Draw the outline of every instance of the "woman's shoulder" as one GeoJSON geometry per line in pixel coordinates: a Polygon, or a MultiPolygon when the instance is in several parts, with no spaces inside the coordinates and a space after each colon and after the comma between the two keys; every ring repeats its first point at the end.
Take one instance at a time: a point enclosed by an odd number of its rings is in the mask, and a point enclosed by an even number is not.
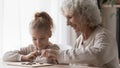
{"type": "Polygon", "coordinates": [[[111,32],[106,28],[102,26],[98,26],[93,32],[94,35],[101,34],[107,34],[111,32]]]}
{"type": "Polygon", "coordinates": [[[95,36],[97,38],[101,38],[101,37],[105,38],[112,39],[114,38],[111,32],[109,32],[111,31],[104,27],[97,27],[95,31],[94,30],[94,35],[92,36],[95,36]]]}

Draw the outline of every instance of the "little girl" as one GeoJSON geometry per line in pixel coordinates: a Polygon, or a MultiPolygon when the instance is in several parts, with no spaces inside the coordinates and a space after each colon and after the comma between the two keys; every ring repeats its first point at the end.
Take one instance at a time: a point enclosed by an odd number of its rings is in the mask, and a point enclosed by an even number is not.
{"type": "Polygon", "coordinates": [[[49,39],[52,35],[52,31],[51,30],[53,27],[53,22],[51,17],[45,12],[37,12],[34,17],[35,17],[34,19],[30,24],[30,33],[32,37],[33,44],[30,44],[29,46],[22,48],[19,49],[21,50],[18,50],[6,52],[3,58],[4,61],[30,61],[34,62],[32,61],[37,62],[49,62],[45,60],[44,61],[41,55],[41,52],[45,50],[46,49],[60,50],[59,49],[59,47],[57,45],[53,44],[50,42],[49,43],[49,39]]]}

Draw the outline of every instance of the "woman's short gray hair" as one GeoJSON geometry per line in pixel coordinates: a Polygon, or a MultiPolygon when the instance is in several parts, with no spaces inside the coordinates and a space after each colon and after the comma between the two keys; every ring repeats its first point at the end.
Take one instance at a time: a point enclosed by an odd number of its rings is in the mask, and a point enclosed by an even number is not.
{"type": "Polygon", "coordinates": [[[72,14],[76,12],[77,12],[81,13],[79,14],[86,18],[87,22],[87,23],[90,27],[94,27],[102,24],[101,20],[102,22],[101,17],[100,10],[99,10],[97,5],[96,4],[93,0],[64,0],[61,7],[63,13],[64,15],[66,11],[69,11],[71,15],[72,14]]]}

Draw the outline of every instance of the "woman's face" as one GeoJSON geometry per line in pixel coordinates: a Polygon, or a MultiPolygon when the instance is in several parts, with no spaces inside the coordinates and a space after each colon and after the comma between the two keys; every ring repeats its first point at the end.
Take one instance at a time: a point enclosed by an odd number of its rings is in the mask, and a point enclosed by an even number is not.
{"type": "Polygon", "coordinates": [[[46,31],[41,29],[39,30],[32,29],[31,32],[33,44],[39,49],[45,49],[47,45],[48,47],[49,43],[49,38],[51,37],[51,33],[50,32],[52,31],[48,32],[46,31]]]}
{"type": "Polygon", "coordinates": [[[79,14],[75,13],[72,15],[71,16],[69,12],[68,11],[66,15],[65,13],[65,17],[67,18],[67,25],[69,25],[74,28],[76,32],[78,32],[82,30],[83,27],[82,24],[83,26],[82,22],[82,18],[79,14]]]}

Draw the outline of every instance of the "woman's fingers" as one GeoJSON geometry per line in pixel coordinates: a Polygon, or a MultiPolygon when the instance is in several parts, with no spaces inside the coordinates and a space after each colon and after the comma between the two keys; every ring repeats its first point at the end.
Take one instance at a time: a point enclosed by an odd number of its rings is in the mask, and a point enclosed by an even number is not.
{"type": "Polygon", "coordinates": [[[54,63],[55,64],[59,64],[59,62],[58,62],[56,57],[50,56],[49,58],[48,56],[48,61],[54,63]]]}
{"type": "Polygon", "coordinates": [[[47,49],[45,49],[40,52],[42,52],[41,55],[43,57],[48,57],[48,55],[51,51],[47,49]]]}
{"type": "Polygon", "coordinates": [[[49,55],[54,55],[52,56],[56,55],[55,56],[58,54],[58,50],[47,49],[46,53],[47,51],[49,57],[49,55]]]}
{"type": "Polygon", "coordinates": [[[41,51],[42,52],[41,55],[43,57],[49,57],[54,56],[52,57],[57,57],[58,51],[58,50],[46,49],[41,51]]]}

